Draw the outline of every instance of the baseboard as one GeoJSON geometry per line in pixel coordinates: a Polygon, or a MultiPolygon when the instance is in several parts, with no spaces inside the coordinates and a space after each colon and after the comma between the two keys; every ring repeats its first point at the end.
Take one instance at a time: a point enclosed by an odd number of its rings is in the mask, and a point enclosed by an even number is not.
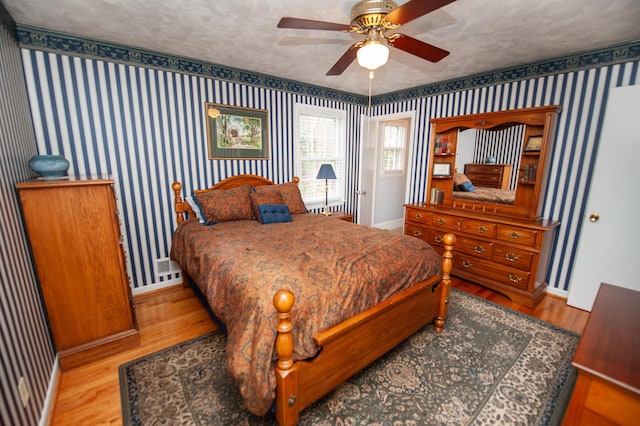
{"type": "Polygon", "coordinates": [[[132,294],[134,296],[161,289],[178,285],[182,285],[183,281],[182,275],[177,277],[173,279],[161,282],[135,288],[132,289],[132,294]]]}
{"type": "Polygon", "coordinates": [[[60,380],[60,370],[58,357],[56,356],[54,362],[50,379],[39,423],[39,426],[48,426],[52,424],[53,418],[60,380]]]}
{"type": "Polygon", "coordinates": [[[374,224],[373,227],[383,229],[391,230],[402,229],[404,224],[404,218],[400,218],[400,219],[393,220],[374,224]]]}
{"type": "Polygon", "coordinates": [[[549,294],[566,300],[568,297],[568,291],[562,290],[549,286],[548,285],[545,292],[549,294]]]}

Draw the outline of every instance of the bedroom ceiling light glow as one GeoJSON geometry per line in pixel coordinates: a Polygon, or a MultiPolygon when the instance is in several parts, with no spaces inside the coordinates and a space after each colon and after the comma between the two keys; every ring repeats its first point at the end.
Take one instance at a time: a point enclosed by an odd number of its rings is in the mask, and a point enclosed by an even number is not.
{"type": "Polygon", "coordinates": [[[357,51],[357,56],[358,64],[363,67],[370,70],[374,70],[387,63],[389,52],[389,48],[378,41],[369,41],[357,51]]]}
{"type": "Polygon", "coordinates": [[[380,41],[385,38],[381,33],[380,29],[373,28],[368,32],[366,41],[364,43],[357,51],[357,60],[359,65],[370,70],[374,70],[385,64],[388,60],[389,52],[389,48],[380,41]]]}

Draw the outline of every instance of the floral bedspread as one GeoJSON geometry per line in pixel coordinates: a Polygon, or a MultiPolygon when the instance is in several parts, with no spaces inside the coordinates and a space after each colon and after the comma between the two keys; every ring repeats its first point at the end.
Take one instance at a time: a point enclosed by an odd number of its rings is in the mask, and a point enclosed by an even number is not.
{"type": "Polygon", "coordinates": [[[456,191],[453,192],[453,199],[461,199],[473,201],[488,202],[509,205],[514,204],[516,191],[484,187],[476,187],[476,190],[472,192],[456,191]]]}
{"type": "Polygon", "coordinates": [[[219,223],[213,226],[202,226],[195,218],[182,224],[174,232],[171,256],[198,285],[214,312],[227,325],[227,368],[238,386],[248,409],[259,416],[265,414],[274,401],[276,381],[273,366],[277,318],[272,299],[277,290],[285,288],[292,291],[296,299],[292,312],[294,347],[294,360],[312,357],[320,350],[311,339],[314,335],[374,305],[400,291],[441,272],[441,258],[428,244],[419,239],[384,230],[376,229],[314,214],[295,214],[292,222],[262,225],[254,219],[219,223]]]}

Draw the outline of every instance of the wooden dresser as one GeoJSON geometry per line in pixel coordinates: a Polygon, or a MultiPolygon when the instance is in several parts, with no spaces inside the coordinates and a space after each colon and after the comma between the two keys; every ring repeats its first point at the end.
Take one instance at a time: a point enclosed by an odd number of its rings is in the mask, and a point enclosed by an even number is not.
{"type": "Polygon", "coordinates": [[[44,181],[38,180],[17,184],[24,219],[41,290],[62,371],[139,344],[139,333],[124,259],[113,181],[108,179],[71,179],[44,181]]]}
{"type": "Polygon", "coordinates": [[[596,298],[588,321],[575,353],[572,364],[578,370],[578,377],[563,421],[563,425],[637,425],[640,420],[640,334],[637,330],[640,326],[640,292],[602,283],[596,298]]]}
{"type": "Polygon", "coordinates": [[[549,184],[548,175],[550,168],[552,147],[555,137],[555,125],[561,107],[553,105],[451,117],[435,118],[431,120],[430,154],[427,167],[427,186],[424,199],[427,203],[405,205],[404,233],[423,239],[442,251],[442,237],[451,231],[456,237],[452,274],[495,290],[526,306],[535,307],[544,296],[554,240],[560,222],[543,218],[543,199],[549,184]],[[456,190],[454,170],[464,170],[474,185],[495,185],[491,190],[468,193],[456,190]],[[465,163],[467,155],[460,155],[465,149],[471,158],[497,155],[497,164],[465,163]],[[500,150],[494,151],[485,143],[488,135],[492,141],[499,141],[500,150]],[[515,189],[510,189],[508,181],[516,182],[515,189]],[[469,129],[475,129],[469,139],[469,129]],[[439,194],[437,198],[430,197],[434,193],[439,194]]]}
{"type": "Polygon", "coordinates": [[[456,236],[452,274],[486,286],[506,295],[516,302],[526,306],[533,307],[537,305],[544,295],[549,258],[558,222],[544,220],[534,221],[525,221],[459,210],[436,205],[406,205],[405,215],[404,234],[420,238],[432,245],[442,254],[444,247],[442,241],[445,233],[452,233],[456,236]]]}
{"type": "Polygon", "coordinates": [[[465,164],[464,173],[471,181],[475,186],[504,189],[509,189],[509,183],[512,169],[512,165],[508,164],[465,164]]]}

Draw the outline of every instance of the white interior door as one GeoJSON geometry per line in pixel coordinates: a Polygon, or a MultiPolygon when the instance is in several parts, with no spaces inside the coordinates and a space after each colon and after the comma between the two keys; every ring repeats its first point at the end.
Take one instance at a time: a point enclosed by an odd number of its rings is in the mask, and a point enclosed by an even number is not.
{"type": "Polygon", "coordinates": [[[640,179],[640,169],[638,161],[640,157],[640,129],[638,122],[640,107],[640,85],[613,88],[609,95],[596,162],[583,223],[567,301],[569,305],[590,311],[601,282],[632,289],[640,290],[640,281],[637,277],[637,245],[640,240],[640,198],[636,196],[640,179]]]}
{"type": "Polygon", "coordinates": [[[382,138],[379,130],[382,122],[397,120],[408,120],[409,124],[408,141],[405,148],[407,155],[411,150],[410,146],[413,139],[413,124],[415,117],[415,111],[369,118],[363,115],[361,120],[363,128],[360,153],[360,170],[358,190],[358,223],[369,226],[390,229],[402,228],[404,213],[403,205],[407,197],[407,176],[406,169],[404,175],[392,176],[382,176],[380,172],[382,161],[380,157],[382,138]]]}
{"type": "Polygon", "coordinates": [[[373,226],[373,209],[374,201],[373,199],[375,180],[376,144],[376,133],[375,131],[376,123],[367,116],[361,115],[361,123],[362,133],[360,147],[360,172],[358,180],[358,191],[357,189],[358,198],[357,223],[369,226],[373,226]]]}

